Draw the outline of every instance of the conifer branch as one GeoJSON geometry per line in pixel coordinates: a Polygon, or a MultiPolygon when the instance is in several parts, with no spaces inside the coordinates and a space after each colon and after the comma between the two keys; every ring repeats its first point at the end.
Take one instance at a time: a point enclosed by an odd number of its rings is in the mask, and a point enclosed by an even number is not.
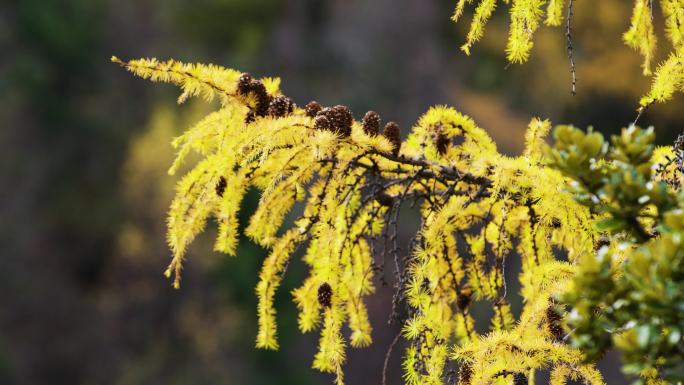
{"type": "MultiPolygon", "coordinates": [[[[594,385],[603,384],[593,366],[583,362],[582,352],[558,340],[559,333],[549,333],[548,304],[571,283],[574,262],[586,255],[594,256],[595,220],[618,214],[610,200],[592,199],[588,205],[566,187],[570,185],[590,197],[605,197],[611,191],[597,191],[612,168],[601,169],[608,153],[602,138],[564,125],[556,129],[558,145],[551,150],[544,142],[550,123],[536,119],[529,124],[525,152],[517,158],[500,154],[490,137],[467,116],[441,105],[426,112],[402,141],[398,125],[389,122],[381,135],[379,114],[368,112],[360,123],[346,106],[325,107],[312,103],[301,109],[279,91],[276,80],[255,80],[250,75],[219,67],[146,60],[127,62],[126,67],[142,77],[179,84],[187,96],[221,97],[221,110],[195,126],[173,143],[180,149],[173,170],[193,150],[203,158],[179,183],[169,214],[168,239],[174,253],[169,270],[177,287],[186,249],[211,217],[219,221],[218,250],[235,252],[238,230],[236,213],[246,192],[253,186],[261,191],[260,201],[244,233],[269,251],[259,274],[257,347],[277,350],[277,320],[274,299],[293,256],[301,252],[309,276],[292,293],[299,312],[298,325],[302,331],[320,330],[319,351],[315,354],[313,368],[334,374],[341,385],[347,346],[362,347],[372,343],[372,328],[364,300],[374,291],[374,278],[384,273],[385,258],[393,259],[395,279],[389,322],[399,322],[402,330],[389,347],[383,370],[384,383],[390,353],[402,337],[409,341],[403,364],[407,384],[441,383],[452,374],[449,366],[458,364],[467,383],[487,383],[504,375],[522,383],[525,374],[548,367],[559,377],[574,376],[594,385]],[[524,306],[517,323],[509,307],[506,263],[515,256],[523,267],[519,277],[524,306]],[[403,206],[416,207],[421,221],[404,252],[398,246],[403,206]],[[477,333],[469,305],[477,299],[494,310],[489,332],[477,333]],[[566,250],[569,262],[557,260],[553,249],[566,250]],[[345,324],[352,332],[348,341],[341,332],[345,324]],[[375,242],[383,242],[382,250],[376,253],[375,242]],[[294,224],[289,226],[286,217],[295,216],[294,224]]],[[[621,138],[612,155],[621,161],[611,167],[627,167],[633,159],[651,159],[634,155],[634,148],[649,150],[649,134],[632,127],[621,138]]],[[[638,242],[651,242],[645,220],[661,220],[659,211],[652,217],[619,218],[638,242]]],[[[540,5],[521,1],[516,4],[517,20],[531,28],[523,39],[528,42],[538,17],[528,14],[540,5]]],[[[528,48],[517,46],[515,55],[523,55],[528,48]]],[[[645,213],[639,205],[628,212],[645,213]]],[[[634,166],[639,172],[653,168],[634,166]]]]}

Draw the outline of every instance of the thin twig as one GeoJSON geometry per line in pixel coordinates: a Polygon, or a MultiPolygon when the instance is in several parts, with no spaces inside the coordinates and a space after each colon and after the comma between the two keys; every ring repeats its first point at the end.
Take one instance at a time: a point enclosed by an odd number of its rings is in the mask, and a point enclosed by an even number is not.
{"type": "Polygon", "coordinates": [[[633,126],[636,126],[643,113],[650,107],[651,103],[650,103],[643,106],[642,106],[638,109],[638,113],[636,117],[632,123],[633,126]]]}
{"type": "MultiPolygon", "coordinates": [[[[507,294],[507,286],[505,273],[505,269],[506,259],[507,254],[505,251],[501,257],[500,271],[502,279],[503,293],[499,300],[499,302],[505,301],[507,294]]],[[[501,247],[502,240],[501,237],[504,232],[504,228],[505,220],[504,220],[506,212],[506,207],[504,204],[502,207],[502,211],[501,224],[499,230],[499,239],[497,242],[500,249],[501,247]]]]}
{"type": "Polygon", "coordinates": [[[394,347],[397,343],[399,340],[401,336],[401,331],[397,333],[397,334],[389,346],[385,356],[383,367],[382,378],[382,385],[386,385],[387,384],[386,379],[388,365],[391,354],[394,347]]]}
{"type": "Polygon", "coordinates": [[[566,25],[566,35],[567,45],[566,45],[570,67],[572,79],[572,85],[571,92],[574,97],[576,94],[576,70],[574,58],[574,53],[572,39],[572,32],[573,0],[568,0],[567,14],[566,25]]]}

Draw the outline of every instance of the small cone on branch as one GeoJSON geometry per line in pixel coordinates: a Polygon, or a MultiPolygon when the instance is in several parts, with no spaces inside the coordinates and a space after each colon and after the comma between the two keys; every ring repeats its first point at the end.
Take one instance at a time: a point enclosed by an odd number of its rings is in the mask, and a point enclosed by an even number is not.
{"type": "Polygon", "coordinates": [[[378,113],[374,111],[368,111],[364,116],[362,122],[364,131],[367,135],[374,136],[379,134],[381,121],[378,113]]]}
{"type": "Polygon", "coordinates": [[[238,94],[243,95],[248,95],[251,90],[250,86],[253,79],[252,78],[251,74],[247,73],[242,73],[238,80],[237,86],[237,90],[238,94]]]}
{"type": "Polygon", "coordinates": [[[320,112],[322,108],[320,104],[319,103],[315,101],[310,101],[305,107],[305,112],[307,116],[313,118],[320,112]]]}
{"type": "Polygon", "coordinates": [[[559,315],[552,305],[549,305],[546,310],[546,315],[548,326],[548,330],[555,342],[559,342],[563,340],[565,332],[561,324],[562,318],[560,314],[559,315]]]}
{"type": "Polygon", "coordinates": [[[261,81],[252,80],[250,87],[252,88],[252,93],[255,95],[257,103],[256,106],[256,111],[255,111],[258,116],[266,116],[271,99],[267,92],[265,87],[261,81]]]}
{"type": "Polygon", "coordinates": [[[331,123],[327,116],[320,114],[319,113],[314,120],[314,128],[320,130],[329,130],[332,128],[331,123]]]}
{"type": "Polygon", "coordinates": [[[217,195],[217,196],[222,197],[224,193],[227,186],[227,182],[225,178],[221,176],[218,181],[215,187],[215,191],[217,195]]]}
{"type": "Polygon", "coordinates": [[[292,100],[285,96],[277,96],[270,101],[267,112],[269,116],[276,117],[282,117],[292,113],[294,108],[294,104],[292,100]]]}
{"type": "Polygon", "coordinates": [[[343,137],[348,137],[351,133],[351,128],[353,121],[353,117],[351,112],[347,106],[338,105],[331,108],[327,107],[320,110],[317,114],[314,123],[315,128],[320,129],[327,129],[337,133],[343,137]]]}
{"type": "Polygon", "coordinates": [[[329,284],[325,282],[319,286],[317,293],[317,298],[320,305],[325,308],[330,308],[332,304],[332,289],[329,284]]]}
{"type": "Polygon", "coordinates": [[[256,101],[255,112],[257,116],[265,116],[268,110],[271,98],[262,82],[254,79],[252,77],[249,73],[243,73],[238,80],[237,87],[237,91],[238,95],[246,96],[253,95],[256,101]]]}
{"type": "Polygon", "coordinates": [[[351,133],[351,126],[353,122],[353,116],[351,112],[347,106],[337,105],[331,109],[328,118],[330,119],[333,129],[339,134],[343,137],[348,137],[351,133]]]}
{"type": "Polygon", "coordinates": [[[470,364],[468,363],[464,363],[460,366],[459,371],[459,380],[458,384],[461,385],[470,385],[472,376],[472,368],[470,364]]]}
{"type": "Polygon", "coordinates": [[[401,144],[401,135],[400,128],[397,123],[393,122],[389,122],[384,126],[383,136],[388,139],[393,146],[392,153],[394,156],[398,156],[400,150],[401,144]]]}

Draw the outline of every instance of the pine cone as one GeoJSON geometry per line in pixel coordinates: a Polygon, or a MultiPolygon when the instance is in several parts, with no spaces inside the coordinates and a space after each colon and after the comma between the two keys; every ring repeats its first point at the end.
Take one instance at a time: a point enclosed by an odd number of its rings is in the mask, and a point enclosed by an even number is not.
{"type": "Polygon", "coordinates": [[[249,73],[243,73],[238,80],[237,87],[237,94],[239,95],[246,96],[253,95],[256,101],[255,112],[257,116],[265,116],[267,112],[271,99],[271,98],[262,82],[254,79],[252,77],[249,73]]]}
{"type": "Polygon", "coordinates": [[[469,385],[471,382],[472,372],[472,368],[470,364],[468,363],[464,363],[460,366],[459,371],[459,385],[469,385]]]}
{"type": "Polygon", "coordinates": [[[294,108],[294,104],[292,100],[285,96],[277,96],[270,101],[267,112],[269,116],[276,117],[282,117],[292,113],[294,108]]]}
{"type": "Polygon", "coordinates": [[[218,181],[215,187],[215,191],[216,193],[219,197],[223,197],[223,195],[227,186],[227,182],[225,178],[221,176],[218,181]]]}
{"type": "Polygon", "coordinates": [[[390,142],[393,146],[392,153],[394,156],[398,156],[400,150],[401,144],[401,134],[400,129],[397,123],[393,122],[388,122],[384,128],[383,134],[390,142]]]}
{"type": "Polygon", "coordinates": [[[353,120],[353,116],[351,112],[347,106],[337,105],[331,109],[328,118],[330,119],[333,129],[339,134],[343,137],[348,137],[351,133],[351,127],[353,120]]]}
{"type": "Polygon", "coordinates": [[[548,325],[548,329],[553,338],[557,343],[563,340],[565,332],[561,324],[562,318],[556,311],[552,304],[546,310],[546,317],[548,325]]]}
{"type": "Polygon", "coordinates": [[[252,78],[251,74],[247,73],[242,73],[238,80],[237,87],[237,93],[241,95],[248,95],[251,90],[251,83],[253,79],[252,78]]]}
{"type": "Polygon", "coordinates": [[[255,111],[258,116],[266,116],[271,99],[267,92],[265,87],[261,81],[253,80],[250,84],[252,94],[254,94],[257,102],[256,106],[255,111]]]}
{"type": "Polygon", "coordinates": [[[331,123],[327,116],[323,115],[319,113],[314,120],[314,128],[320,130],[330,130],[332,127],[331,123]]]}
{"type": "Polygon", "coordinates": [[[305,106],[305,110],[306,116],[313,118],[320,112],[322,107],[319,103],[315,101],[311,101],[305,106]]]}
{"type": "Polygon", "coordinates": [[[369,135],[372,136],[378,135],[380,130],[380,125],[381,121],[380,117],[378,113],[374,111],[368,111],[364,116],[362,121],[363,127],[364,132],[369,135]]]}
{"type": "Polygon", "coordinates": [[[332,304],[331,299],[332,301],[332,288],[328,283],[324,283],[319,286],[317,294],[317,298],[320,305],[325,308],[330,308],[332,304]]]}

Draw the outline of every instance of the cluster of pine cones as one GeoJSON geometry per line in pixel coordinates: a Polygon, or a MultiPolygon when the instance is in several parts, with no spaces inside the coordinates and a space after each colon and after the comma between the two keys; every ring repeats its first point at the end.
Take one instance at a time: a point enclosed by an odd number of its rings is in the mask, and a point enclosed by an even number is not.
{"type": "Polygon", "coordinates": [[[285,116],[293,112],[295,105],[291,99],[285,96],[279,96],[273,97],[269,95],[264,85],[261,81],[255,79],[248,73],[243,73],[238,80],[237,91],[237,95],[245,97],[253,97],[256,103],[253,110],[249,112],[245,119],[246,123],[251,123],[257,116],[261,117],[265,116],[280,117],[285,116]]]}
{"type": "MultiPolygon", "coordinates": [[[[353,120],[353,114],[347,106],[339,105],[332,107],[327,107],[323,108],[318,102],[312,101],[305,106],[305,111],[308,117],[314,118],[314,127],[318,129],[334,131],[343,137],[348,137],[351,133],[351,128],[353,120]]],[[[394,122],[388,122],[384,127],[382,134],[393,144],[393,155],[398,156],[401,143],[400,127],[394,122]]],[[[380,134],[381,119],[378,113],[374,111],[368,111],[364,116],[362,123],[364,132],[369,135],[376,135],[380,134]]]]}
{"type": "MultiPolygon", "coordinates": [[[[269,95],[263,82],[255,79],[248,73],[242,73],[237,83],[237,95],[246,98],[252,98],[255,104],[245,118],[245,123],[249,124],[259,117],[269,116],[274,117],[282,117],[292,113],[297,105],[287,96],[274,96],[269,95]]],[[[312,101],[305,106],[306,115],[314,119],[314,128],[333,131],[343,137],[349,137],[354,119],[351,111],[347,106],[339,105],[332,107],[322,107],[317,101],[312,101]]],[[[393,145],[392,155],[398,156],[401,144],[401,137],[400,128],[396,122],[388,122],[384,127],[382,133],[393,145]]],[[[374,111],[368,111],[362,121],[364,132],[369,135],[376,135],[380,134],[381,119],[378,113],[374,111]]]]}

